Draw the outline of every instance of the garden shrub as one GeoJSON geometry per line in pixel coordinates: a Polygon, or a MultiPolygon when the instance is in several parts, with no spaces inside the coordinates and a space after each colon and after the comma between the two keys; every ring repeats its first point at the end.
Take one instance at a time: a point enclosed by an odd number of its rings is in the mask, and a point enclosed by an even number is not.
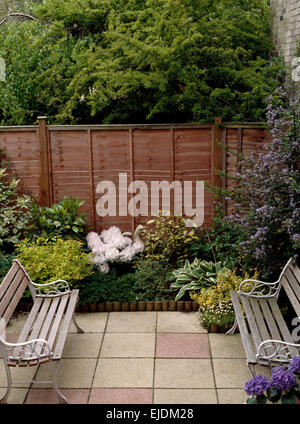
{"type": "Polygon", "coordinates": [[[191,244],[190,249],[194,256],[207,261],[218,261],[220,262],[229,269],[239,268],[240,269],[244,269],[244,265],[240,258],[239,249],[240,243],[246,238],[243,229],[236,223],[229,220],[225,217],[220,204],[216,204],[215,210],[214,223],[207,228],[200,227],[198,233],[198,238],[191,244]]]}
{"type": "Polygon", "coordinates": [[[118,301],[125,302],[127,301],[132,302],[137,301],[132,290],[135,280],[134,273],[126,273],[120,276],[116,268],[112,268],[108,274],[101,273],[97,268],[91,276],[86,277],[83,282],[79,295],[80,300],[79,301],[80,304],[109,301],[108,302],[118,301]]]}
{"type": "Polygon", "coordinates": [[[11,254],[7,254],[0,251],[0,284],[12,265],[13,259],[15,259],[15,255],[13,253],[11,254]]]}
{"type": "Polygon", "coordinates": [[[183,217],[170,214],[166,216],[160,213],[157,217],[147,222],[147,229],[144,238],[145,243],[144,252],[144,261],[159,261],[174,267],[179,263],[183,262],[191,256],[190,245],[197,237],[194,229],[188,230],[186,227],[183,217]]]}
{"type": "Polygon", "coordinates": [[[34,239],[41,237],[50,238],[56,235],[59,235],[64,238],[83,238],[86,224],[86,218],[83,212],[79,212],[78,209],[86,202],[71,198],[65,197],[58,204],[54,204],[50,207],[44,206],[39,206],[34,202],[31,209],[33,220],[33,224],[29,227],[32,231],[31,237],[34,239]]]}
{"type": "Polygon", "coordinates": [[[93,261],[102,273],[108,273],[110,269],[111,264],[118,263],[126,263],[130,262],[137,257],[138,254],[144,250],[144,244],[140,241],[133,241],[127,236],[122,234],[120,229],[116,226],[112,226],[108,229],[102,231],[100,235],[95,232],[89,232],[86,238],[88,245],[92,252],[93,261]]]}
{"type": "Polygon", "coordinates": [[[146,301],[165,300],[169,299],[174,290],[170,288],[170,284],[174,279],[171,268],[164,263],[156,260],[147,261],[141,260],[138,264],[135,274],[135,283],[132,290],[136,297],[136,300],[146,301]]]}
{"type": "Polygon", "coordinates": [[[18,188],[19,180],[13,177],[14,178],[9,179],[5,168],[1,166],[0,169],[0,249],[5,252],[12,253],[14,244],[19,242],[27,232],[27,228],[31,219],[30,207],[31,199],[28,195],[18,195],[19,186],[18,188]]]}
{"type": "Polygon", "coordinates": [[[217,280],[218,273],[223,272],[227,269],[223,267],[222,262],[216,262],[218,263],[204,261],[196,258],[191,264],[187,260],[183,267],[173,271],[173,275],[177,280],[171,284],[171,288],[179,290],[177,294],[175,299],[176,301],[180,299],[189,291],[198,290],[209,287],[215,284],[217,280]]]}
{"type": "Polygon", "coordinates": [[[269,130],[272,136],[272,142],[266,145],[261,153],[253,153],[241,160],[241,170],[234,179],[236,180],[235,188],[227,195],[235,201],[236,212],[227,217],[230,222],[237,222],[245,236],[244,240],[239,243],[239,255],[246,266],[255,267],[259,264],[263,279],[273,279],[278,277],[280,271],[290,257],[299,252],[300,226],[300,102],[296,87],[288,86],[284,89],[278,89],[275,94],[269,97],[269,104],[267,109],[269,130]]]}
{"type": "Polygon", "coordinates": [[[204,288],[197,292],[191,292],[190,297],[199,304],[199,308],[198,315],[201,323],[206,329],[211,325],[229,326],[228,325],[234,322],[234,312],[232,302],[231,303],[230,291],[237,291],[242,281],[249,278],[256,279],[259,277],[257,272],[251,277],[246,273],[244,277],[238,276],[234,270],[228,270],[225,272],[218,272],[216,284],[206,289],[204,288]]]}
{"type": "Polygon", "coordinates": [[[90,255],[85,253],[83,249],[83,245],[82,241],[69,239],[65,240],[57,236],[51,239],[39,238],[33,241],[26,239],[17,245],[17,257],[28,272],[32,280],[36,283],[47,283],[59,279],[66,280],[73,289],[81,286],[81,281],[93,272],[90,255]]]}

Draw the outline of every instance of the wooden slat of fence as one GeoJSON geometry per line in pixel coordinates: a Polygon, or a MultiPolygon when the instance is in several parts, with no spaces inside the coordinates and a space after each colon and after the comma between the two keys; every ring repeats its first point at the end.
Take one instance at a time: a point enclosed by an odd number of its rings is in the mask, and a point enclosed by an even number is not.
{"type": "Polygon", "coordinates": [[[89,159],[89,178],[90,198],[90,209],[91,223],[93,228],[95,228],[96,224],[95,223],[95,208],[94,189],[94,185],[93,164],[93,159],[92,140],[92,136],[91,131],[89,128],[87,131],[88,135],[88,139],[89,159]]]}
{"type": "MultiPolygon", "coordinates": [[[[7,151],[8,157],[13,154],[12,169],[16,169],[18,178],[25,178],[21,188],[41,198],[41,203],[46,204],[59,201],[62,197],[71,195],[86,201],[83,208],[93,229],[100,230],[111,225],[119,225],[123,231],[134,231],[136,225],[146,219],[146,217],[97,217],[95,209],[95,188],[99,180],[108,179],[118,184],[118,172],[129,172],[128,184],[135,179],[145,180],[150,190],[150,182],[164,180],[193,181],[202,180],[215,185],[222,185],[221,177],[214,172],[213,168],[222,169],[234,174],[238,167],[235,156],[223,152],[216,140],[223,141],[237,153],[239,149],[248,153],[251,149],[260,150],[265,141],[269,142],[270,136],[262,123],[225,123],[220,126],[221,119],[215,119],[215,124],[187,124],[91,125],[53,125],[47,126],[46,117],[40,117],[39,126],[13,127],[0,127],[0,148],[10,147],[7,151]],[[22,145],[24,136],[28,140],[33,137],[28,149],[15,148],[22,145]],[[36,150],[36,159],[29,161],[30,157],[35,157],[36,150]],[[15,139],[16,143],[11,142],[15,139]]],[[[206,191],[205,196],[205,223],[213,222],[213,196],[206,191]]],[[[171,189],[171,205],[173,205],[173,194],[171,189]]]]}

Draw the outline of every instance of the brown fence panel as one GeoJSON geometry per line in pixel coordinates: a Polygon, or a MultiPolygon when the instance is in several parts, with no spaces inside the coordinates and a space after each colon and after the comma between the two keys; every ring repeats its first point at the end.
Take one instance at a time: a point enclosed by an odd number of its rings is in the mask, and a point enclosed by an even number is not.
{"type": "Polygon", "coordinates": [[[2,158],[8,160],[6,166],[8,173],[15,174],[20,179],[19,186],[24,193],[29,193],[38,201],[40,201],[40,159],[37,136],[37,127],[16,127],[14,128],[1,128],[0,137],[0,149],[4,154],[2,158]]]}
{"type": "MultiPolygon", "coordinates": [[[[151,195],[151,182],[169,182],[178,181],[181,185],[184,193],[184,182],[189,181],[193,182],[193,207],[196,207],[196,197],[195,182],[199,181],[230,188],[233,182],[220,178],[215,169],[222,169],[231,174],[235,174],[239,168],[237,157],[231,152],[247,154],[253,151],[260,151],[262,146],[271,139],[270,135],[261,124],[222,124],[221,118],[216,118],[214,124],[192,125],[101,125],[47,126],[46,117],[40,117],[38,126],[22,127],[0,127],[0,149],[10,161],[9,170],[14,171],[21,180],[22,191],[32,194],[39,203],[47,205],[57,202],[65,196],[78,198],[85,201],[83,209],[87,217],[90,228],[99,231],[112,225],[120,227],[122,231],[133,231],[136,226],[148,220],[151,215],[151,209],[164,209],[160,190],[159,204],[154,204],[151,195]],[[98,216],[97,207],[105,192],[99,192],[99,184],[104,181],[113,182],[116,188],[116,216],[98,216]],[[137,194],[140,201],[135,205],[138,210],[144,204],[143,216],[132,216],[127,213],[127,203],[133,199],[137,200],[137,194]],[[127,186],[134,181],[143,188],[137,188],[131,194],[127,192],[127,186]],[[120,188],[119,181],[120,174],[127,179],[126,187],[120,188]],[[220,142],[226,145],[229,151],[222,150],[220,142]],[[121,198],[123,205],[118,204],[121,198]]],[[[205,189],[204,222],[206,226],[214,220],[213,195],[205,189]]],[[[178,198],[174,199],[174,191],[170,190],[170,209],[174,210],[178,205],[178,198]]],[[[223,205],[230,210],[232,205],[223,205]]],[[[184,215],[184,202],[182,202],[183,211],[184,215]]]]}

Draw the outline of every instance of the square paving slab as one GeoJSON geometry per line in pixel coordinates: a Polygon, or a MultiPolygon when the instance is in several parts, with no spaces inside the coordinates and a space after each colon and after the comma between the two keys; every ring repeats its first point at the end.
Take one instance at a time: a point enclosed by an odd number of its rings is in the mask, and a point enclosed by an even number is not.
{"type": "MultiPolygon", "coordinates": [[[[58,385],[71,404],[217,404],[243,404],[248,397],[243,389],[245,384],[252,376],[246,364],[245,355],[239,333],[232,336],[208,333],[200,324],[195,312],[154,312],[76,313],[76,320],[86,333],[78,334],[72,322],[63,353],[63,359],[58,376],[58,385]]],[[[13,388],[8,403],[49,404],[58,404],[57,394],[50,384],[24,384],[13,388]]],[[[11,368],[13,378],[20,381],[31,380],[37,372],[37,379],[50,380],[53,363],[49,362],[38,367],[11,368]]],[[[21,314],[12,319],[6,335],[8,341],[15,342],[28,314],[21,314]]],[[[6,376],[3,362],[0,360],[0,393],[4,394],[6,385],[6,376]]],[[[256,375],[270,375],[269,367],[256,367],[256,375]]]]}

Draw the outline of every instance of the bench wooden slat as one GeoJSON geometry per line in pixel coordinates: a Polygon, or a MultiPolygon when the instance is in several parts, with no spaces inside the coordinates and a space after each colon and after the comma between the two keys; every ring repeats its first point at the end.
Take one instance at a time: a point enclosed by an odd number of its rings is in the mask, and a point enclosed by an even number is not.
{"type": "MultiPolygon", "coordinates": [[[[250,298],[250,302],[253,310],[255,319],[258,327],[259,332],[263,341],[266,340],[272,339],[272,338],[269,333],[259,306],[262,302],[266,302],[266,299],[259,299],[250,298]]],[[[265,350],[265,354],[268,355],[272,354],[272,348],[267,348],[263,350],[265,350]]]]}
{"type": "Polygon", "coordinates": [[[249,335],[243,314],[242,313],[239,294],[238,296],[237,292],[231,291],[231,297],[234,308],[236,313],[236,317],[240,331],[240,333],[245,352],[249,363],[255,363],[257,362],[254,353],[250,335],[249,335]]]}
{"type": "Polygon", "coordinates": [[[8,323],[18,304],[22,296],[27,285],[27,281],[28,281],[26,277],[24,277],[22,281],[14,295],[13,299],[11,301],[2,317],[6,323],[8,323]]]}
{"type": "Polygon", "coordinates": [[[60,303],[52,326],[50,332],[48,339],[48,343],[52,351],[54,344],[57,333],[64,313],[70,294],[68,293],[59,297],[60,303]]]}
{"type": "Polygon", "coordinates": [[[23,286],[22,283],[25,277],[23,272],[20,268],[19,270],[12,280],[11,279],[10,284],[5,293],[1,301],[0,306],[0,316],[3,316],[11,300],[13,300],[15,292],[16,292],[20,285],[22,287],[23,293],[27,284],[25,280],[25,286],[23,282],[23,286]]]}
{"type": "Polygon", "coordinates": [[[0,300],[1,300],[16,274],[19,269],[19,265],[15,262],[14,262],[10,269],[4,278],[0,286],[0,300]]]}
{"type": "Polygon", "coordinates": [[[293,305],[294,309],[297,314],[297,316],[300,316],[300,303],[299,305],[300,299],[300,285],[292,269],[287,269],[286,272],[286,278],[284,286],[283,286],[286,291],[287,280],[289,284],[289,287],[293,293],[293,299],[291,298],[290,297],[288,293],[286,294],[289,296],[290,300],[293,305]]]}
{"type": "Polygon", "coordinates": [[[59,298],[57,297],[54,298],[50,300],[52,300],[51,305],[44,323],[41,329],[39,336],[39,338],[44,339],[46,339],[52,322],[54,319],[56,310],[59,303],[59,298]]]}
{"type": "Polygon", "coordinates": [[[51,304],[51,298],[43,298],[42,306],[41,307],[36,317],[32,330],[29,335],[29,339],[34,339],[39,337],[40,330],[47,315],[48,310],[51,304]]]}
{"type": "Polygon", "coordinates": [[[267,301],[265,301],[260,303],[262,310],[268,326],[270,334],[271,334],[271,338],[276,340],[280,340],[282,339],[276,324],[276,322],[274,318],[270,309],[267,301]]]}
{"type": "Polygon", "coordinates": [[[241,297],[242,304],[243,304],[247,319],[251,331],[251,335],[255,346],[256,350],[262,341],[262,339],[255,320],[249,300],[247,297],[241,297]]]}
{"type": "Polygon", "coordinates": [[[275,299],[269,299],[268,301],[269,305],[270,305],[279,327],[280,331],[282,335],[281,340],[283,340],[289,343],[294,343],[294,342],[291,336],[288,328],[284,320],[281,312],[277,303],[275,299]]]}
{"type": "Polygon", "coordinates": [[[20,335],[18,340],[18,344],[26,341],[31,330],[34,320],[35,320],[39,310],[42,303],[42,299],[41,298],[37,298],[33,305],[33,306],[28,316],[20,335]]]}
{"type": "Polygon", "coordinates": [[[67,335],[68,331],[73,315],[77,301],[79,290],[73,290],[70,296],[68,305],[64,318],[64,320],[60,329],[60,333],[57,341],[53,355],[53,359],[56,360],[61,358],[63,349],[67,335]]]}
{"type": "Polygon", "coordinates": [[[289,282],[286,276],[285,275],[281,278],[283,278],[283,287],[292,305],[298,316],[300,316],[300,306],[299,301],[293,290],[289,284],[289,282]]]}

